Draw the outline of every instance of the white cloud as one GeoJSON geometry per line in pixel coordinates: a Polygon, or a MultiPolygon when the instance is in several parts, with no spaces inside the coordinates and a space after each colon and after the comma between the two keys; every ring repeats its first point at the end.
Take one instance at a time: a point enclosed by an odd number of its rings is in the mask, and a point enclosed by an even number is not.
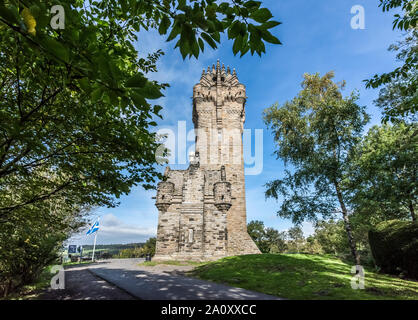
{"type": "MultiPolygon", "coordinates": [[[[113,214],[109,213],[100,218],[100,223],[99,230],[97,234],[97,244],[120,244],[144,242],[151,237],[155,237],[156,233],[156,226],[151,227],[146,225],[146,227],[133,224],[129,224],[122,221],[113,214]]],[[[94,235],[86,236],[86,229],[68,240],[68,244],[93,244],[94,235]]]]}

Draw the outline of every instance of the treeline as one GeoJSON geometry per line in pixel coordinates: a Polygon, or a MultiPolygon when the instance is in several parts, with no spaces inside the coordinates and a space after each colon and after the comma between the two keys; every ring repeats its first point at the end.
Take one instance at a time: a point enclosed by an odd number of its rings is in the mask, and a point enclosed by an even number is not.
{"type": "MultiPolygon", "coordinates": [[[[315,234],[302,242],[305,251],[345,254],[349,251],[352,263],[358,265],[373,259],[380,269],[415,277],[418,266],[418,123],[417,119],[418,101],[418,8],[415,1],[399,1],[381,0],[381,6],[386,10],[401,6],[404,14],[395,16],[394,27],[405,31],[404,39],[389,48],[396,53],[397,60],[403,65],[391,72],[375,76],[366,82],[366,87],[381,88],[375,104],[382,110],[382,121],[365,132],[365,128],[370,119],[364,106],[359,105],[359,96],[357,91],[344,95],[345,81],[334,82],[335,72],[329,72],[324,75],[317,74],[304,74],[300,92],[291,100],[281,105],[277,103],[264,110],[264,122],[272,131],[276,146],[274,153],[285,165],[285,170],[280,178],[266,183],[265,196],[281,201],[277,213],[280,217],[290,219],[296,226],[305,221],[315,222],[315,234]],[[392,265],[388,266],[382,261],[391,261],[392,265]],[[408,244],[404,240],[407,234],[410,240],[408,244]],[[370,240],[372,234],[378,235],[370,240]],[[393,254],[399,259],[392,259],[393,254]]],[[[288,240],[287,244],[297,244],[298,240],[288,240]]],[[[265,234],[273,234],[271,230],[266,230],[265,234]]]]}
{"type": "Polygon", "coordinates": [[[120,250],[118,254],[112,256],[115,258],[140,258],[144,257],[148,255],[154,256],[155,254],[156,242],[156,238],[152,238],[148,239],[146,243],[141,246],[136,246],[120,250]]]}
{"type": "MultiPolygon", "coordinates": [[[[251,221],[247,226],[248,232],[262,253],[296,253],[319,254],[331,254],[344,260],[351,261],[351,254],[343,221],[339,220],[319,220],[314,225],[314,233],[306,237],[303,232],[300,226],[294,226],[285,231],[279,231],[273,228],[265,227],[263,221],[251,221]]],[[[369,244],[368,243],[367,234],[362,234],[362,241],[357,241],[357,249],[361,254],[361,263],[365,265],[373,265],[373,260],[369,244]]],[[[356,239],[360,239],[358,234],[356,234],[356,239]]]]}
{"type": "MultiPolygon", "coordinates": [[[[106,250],[110,252],[117,252],[124,249],[131,249],[143,246],[146,243],[131,243],[127,244],[112,244],[100,245],[96,245],[96,250],[106,250]]],[[[89,251],[93,250],[93,245],[83,245],[83,250],[85,250],[89,251]]]]}
{"type": "MultiPolygon", "coordinates": [[[[398,271],[409,275],[414,274],[413,269],[418,269],[418,235],[417,220],[418,198],[418,123],[417,119],[418,101],[418,8],[415,1],[403,1],[381,0],[380,5],[385,12],[400,6],[402,13],[397,15],[392,27],[405,31],[404,39],[392,45],[389,50],[396,52],[396,57],[401,66],[390,72],[365,80],[367,88],[381,88],[375,104],[382,112],[382,123],[364,131],[370,119],[365,107],[360,105],[358,90],[344,96],[345,81],[334,82],[334,71],[323,74],[304,74],[300,92],[291,100],[280,105],[276,103],[264,111],[264,123],[271,129],[276,146],[274,153],[285,165],[285,171],[281,178],[267,182],[265,196],[282,201],[277,213],[280,217],[290,219],[296,226],[307,220],[316,223],[318,233],[325,232],[329,237],[336,236],[343,230],[346,247],[350,252],[352,262],[358,265],[370,251],[376,256],[382,254],[383,242],[397,252],[405,255],[401,260],[413,260],[413,264],[394,265],[385,269],[398,271]],[[402,239],[405,234],[412,235],[410,245],[406,248],[402,239]],[[370,242],[369,235],[378,229],[381,235],[370,242]],[[386,238],[392,238],[393,242],[386,242],[386,238]],[[329,222],[331,218],[338,223],[329,222]],[[390,235],[396,234],[397,240],[390,235]],[[334,229],[334,233],[327,232],[334,229]]],[[[310,245],[320,242],[321,236],[313,236],[310,245]]],[[[388,255],[387,259],[374,259],[394,261],[388,255]]],[[[327,247],[321,244],[321,251],[327,247]]],[[[335,252],[340,251],[334,244],[335,252]]]]}

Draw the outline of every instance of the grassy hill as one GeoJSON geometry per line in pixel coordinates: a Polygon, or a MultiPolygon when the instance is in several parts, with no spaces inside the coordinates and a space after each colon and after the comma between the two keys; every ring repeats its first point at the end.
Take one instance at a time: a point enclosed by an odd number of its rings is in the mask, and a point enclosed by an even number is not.
{"type": "Polygon", "coordinates": [[[333,257],[322,255],[292,254],[263,254],[261,255],[250,255],[230,257],[205,264],[194,269],[190,275],[203,279],[231,285],[289,299],[418,299],[418,282],[405,280],[392,276],[377,273],[369,269],[365,269],[365,290],[355,290],[351,288],[351,266],[333,257]]]}

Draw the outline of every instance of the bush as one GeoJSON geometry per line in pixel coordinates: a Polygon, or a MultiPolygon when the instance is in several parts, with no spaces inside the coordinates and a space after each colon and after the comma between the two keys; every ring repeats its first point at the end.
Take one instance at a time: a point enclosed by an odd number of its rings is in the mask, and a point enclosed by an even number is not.
{"type": "Polygon", "coordinates": [[[410,278],[418,279],[418,223],[408,221],[393,220],[380,223],[373,229],[369,231],[369,241],[375,263],[383,272],[391,274],[403,275],[410,278]]]}

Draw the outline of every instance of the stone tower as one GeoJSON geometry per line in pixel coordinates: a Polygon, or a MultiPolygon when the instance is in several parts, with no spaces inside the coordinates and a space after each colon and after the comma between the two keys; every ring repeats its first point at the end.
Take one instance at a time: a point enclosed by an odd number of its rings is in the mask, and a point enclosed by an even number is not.
{"type": "Polygon", "coordinates": [[[242,138],[246,97],[245,86],[239,82],[235,70],[231,73],[230,69],[220,65],[219,60],[216,66],[203,71],[200,82],[193,87],[193,120],[196,136],[196,152],[190,156],[190,164],[188,170],[171,170],[167,167],[165,173],[165,181],[159,182],[156,200],[156,205],[159,211],[156,252],[154,259],[167,260],[211,260],[233,255],[261,253],[248,234],[246,224],[245,183],[242,138]]]}

